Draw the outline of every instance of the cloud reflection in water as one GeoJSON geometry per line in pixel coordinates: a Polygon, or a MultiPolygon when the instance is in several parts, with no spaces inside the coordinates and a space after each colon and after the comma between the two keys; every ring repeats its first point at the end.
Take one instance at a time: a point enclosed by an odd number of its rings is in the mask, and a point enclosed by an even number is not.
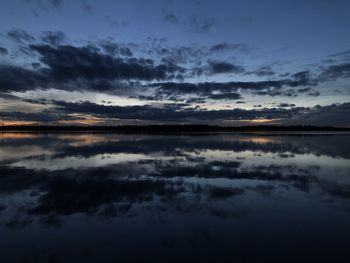
{"type": "Polygon", "coordinates": [[[171,260],[208,260],[221,259],[254,262],[261,260],[279,261],[287,254],[291,261],[311,258],[332,259],[342,262],[350,256],[344,247],[349,243],[350,195],[349,135],[259,135],[228,134],[185,136],[90,134],[4,134],[0,150],[0,243],[5,252],[3,256],[4,262],[15,262],[19,260],[34,262],[68,262],[76,260],[105,261],[133,259],[150,259],[155,251],[158,256],[153,261],[165,261],[169,251],[175,254],[171,260]]]}

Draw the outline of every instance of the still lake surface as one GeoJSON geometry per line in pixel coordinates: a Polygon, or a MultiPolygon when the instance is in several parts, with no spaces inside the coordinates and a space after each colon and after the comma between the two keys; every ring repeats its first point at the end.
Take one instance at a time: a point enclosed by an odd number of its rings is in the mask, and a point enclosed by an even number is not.
{"type": "Polygon", "coordinates": [[[250,134],[144,135],[129,135],[94,133],[7,133],[0,133],[0,262],[130,262],[134,261],[151,262],[350,262],[350,135],[313,133],[275,134],[260,133],[250,134]]]}

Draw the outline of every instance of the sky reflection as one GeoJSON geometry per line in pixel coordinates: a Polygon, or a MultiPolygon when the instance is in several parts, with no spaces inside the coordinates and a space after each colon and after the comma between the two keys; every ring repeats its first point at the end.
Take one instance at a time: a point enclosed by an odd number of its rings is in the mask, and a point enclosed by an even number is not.
{"type": "Polygon", "coordinates": [[[350,194],[350,170],[349,135],[263,135],[225,134],[192,136],[130,135],[104,134],[48,134],[4,133],[0,149],[0,244],[4,252],[0,257],[3,262],[75,262],[79,261],[96,262],[110,262],[143,259],[157,261],[200,260],[204,261],[221,260],[234,260],[238,262],[277,262],[286,258],[291,262],[312,260],[342,262],[348,262],[350,255],[345,246],[349,244],[350,194]]]}

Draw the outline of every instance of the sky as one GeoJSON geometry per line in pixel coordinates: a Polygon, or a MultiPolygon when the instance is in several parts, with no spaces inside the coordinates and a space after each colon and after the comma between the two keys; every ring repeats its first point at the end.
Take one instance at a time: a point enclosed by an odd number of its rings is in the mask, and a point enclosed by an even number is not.
{"type": "Polygon", "coordinates": [[[121,0],[2,0],[0,4],[0,114],[4,124],[96,125],[155,124],[203,124],[232,126],[269,124],[274,125],[325,125],[350,127],[350,1],[345,0],[121,0]]]}

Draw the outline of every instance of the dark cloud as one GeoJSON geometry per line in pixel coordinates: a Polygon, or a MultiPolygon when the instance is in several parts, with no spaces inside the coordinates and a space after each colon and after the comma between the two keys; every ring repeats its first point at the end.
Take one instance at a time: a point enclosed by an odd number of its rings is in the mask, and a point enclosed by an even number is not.
{"type": "Polygon", "coordinates": [[[165,64],[161,64],[157,65],[151,60],[131,58],[126,60],[119,58],[115,58],[109,55],[99,53],[94,48],[88,47],[59,46],[55,48],[47,45],[31,45],[31,49],[37,51],[40,55],[40,61],[49,67],[49,75],[53,80],[60,81],[76,80],[80,78],[91,80],[101,79],[108,80],[126,79],[129,80],[135,79],[144,80],[158,80],[170,78],[175,73],[181,69],[175,65],[165,64]]]}
{"type": "Polygon", "coordinates": [[[118,56],[116,55],[122,56],[126,56],[130,57],[134,55],[133,54],[129,47],[123,46],[120,45],[110,40],[103,40],[99,45],[102,49],[105,52],[109,55],[114,56],[118,56]]]}
{"type": "Polygon", "coordinates": [[[206,99],[204,98],[190,98],[186,100],[186,103],[191,104],[205,103],[206,101],[206,99]]]}
{"type": "Polygon", "coordinates": [[[114,56],[119,53],[119,46],[118,44],[108,40],[107,40],[100,42],[100,47],[108,54],[112,56],[114,56]]]}
{"type": "MultiPolygon", "coordinates": [[[[45,124],[52,123],[50,122],[55,123],[59,121],[70,121],[79,119],[78,117],[70,116],[65,114],[59,113],[61,112],[50,110],[44,110],[40,112],[31,113],[23,112],[18,112],[14,111],[10,112],[1,112],[1,114],[5,120],[10,120],[25,121],[34,122],[47,123],[45,124]]],[[[34,102],[38,104],[36,101],[34,102]]]]}
{"type": "Polygon", "coordinates": [[[261,67],[254,71],[248,72],[246,73],[249,74],[254,74],[260,77],[268,76],[272,76],[276,74],[270,66],[263,66],[265,67],[261,67]]]}
{"type": "Polygon", "coordinates": [[[285,103],[281,103],[277,106],[283,108],[293,107],[296,107],[296,105],[294,104],[285,103]]]}
{"type": "Polygon", "coordinates": [[[332,65],[323,69],[319,77],[321,81],[322,80],[325,81],[330,80],[334,80],[340,78],[350,78],[350,63],[342,63],[344,64],[332,65]]]}
{"type": "Polygon", "coordinates": [[[0,47],[0,55],[7,55],[8,54],[8,50],[6,48],[0,47]]]}
{"type": "Polygon", "coordinates": [[[39,87],[48,81],[49,81],[46,76],[42,74],[37,71],[33,71],[25,69],[21,67],[12,66],[4,65],[0,65],[0,89],[2,92],[21,91],[35,89],[39,87]]]}
{"type": "Polygon", "coordinates": [[[251,50],[251,46],[250,48],[247,44],[241,43],[232,44],[224,42],[212,46],[209,48],[209,52],[214,53],[219,53],[223,52],[232,51],[247,52],[251,50]]]}
{"type": "Polygon", "coordinates": [[[32,62],[34,63],[31,63],[31,66],[35,69],[39,69],[41,66],[41,64],[36,62],[32,62]]]}
{"type": "MultiPolygon", "coordinates": [[[[262,81],[234,82],[203,82],[195,83],[181,82],[192,69],[186,69],[178,66],[179,61],[188,61],[188,57],[199,57],[204,51],[200,49],[182,47],[175,49],[167,49],[161,52],[166,55],[157,62],[151,59],[134,58],[130,49],[126,46],[115,43],[111,40],[100,42],[98,46],[93,45],[80,47],[58,44],[64,37],[63,32],[44,32],[42,39],[52,45],[30,45],[26,51],[28,55],[39,54],[40,63],[35,62],[31,63],[32,68],[0,65],[0,87],[3,94],[13,91],[21,91],[53,88],[67,90],[90,90],[111,93],[123,92],[123,96],[155,101],[169,100],[180,103],[154,106],[108,107],[86,102],[63,105],[60,101],[56,112],[46,112],[48,121],[61,120],[57,116],[57,112],[68,114],[76,113],[96,115],[105,118],[119,118],[124,120],[167,121],[171,122],[184,120],[188,122],[192,120],[198,122],[248,119],[252,120],[256,118],[279,119],[288,119],[299,114],[302,109],[287,103],[281,103],[278,108],[266,109],[261,107],[255,111],[247,111],[238,109],[217,111],[194,109],[189,107],[205,103],[209,100],[242,100],[245,94],[260,96],[285,96],[294,97],[300,95],[317,96],[321,94],[315,87],[321,78],[314,78],[310,71],[306,70],[286,75],[286,78],[262,81]],[[156,81],[171,81],[175,79],[179,82],[153,82],[156,81]],[[141,83],[137,81],[151,81],[151,83],[141,83]],[[148,93],[142,94],[143,90],[148,93]]],[[[215,61],[209,60],[207,65],[198,65],[199,76],[223,73],[244,73],[243,67],[224,61],[215,61]]],[[[335,77],[346,76],[347,64],[330,67],[324,70],[323,75],[335,77]]],[[[254,74],[261,75],[273,75],[271,67],[266,66],[258,69],[254,74]]],[[[227,45],[216,46],[214,50],[227,49],[227,45]]],[[[40,114],[27,117],[32,120],[40,119],[40,114]]],[[[14,112],[12,117],[17,116],[22,120],[26,117],[14,112]]],[[[313,112],[307,108],[307,114],[313,112]]],[[[298,122],[299,118],[292,121],[298,122]]],[[[313,120],[317,118],[312,115],[313,120]]]]}
{"type": "Polygon", "coordinates": [[[203,122],[231,120],[252,120],[261,118],[274,120],[281,119],[277,122],[302,125],[306,123],[312,123],[316,125],[326,125],[343,126],[349,125],[347,117],[350,112],[350,103],[339,104],[335,104],[327,106],[317,106],[312,108],[298,107],[292,107],[286,108],[282,107],[276,108],[263,108],[248,110],[238,108],[227,110],[204,110],[189,108],[184,108],[185,104],[171,104],[160,106],[153,106],[149,105],[139,106],[124,106],[126,107],[100,105],[89,102],[69,103],[61,101],[57,101],[53,103],[58,107],[57,110],[69,114],[77,113],[82,114],[88,114],[95,115],[100,117],[135,120],[171,122],[175,121],[194,122],[203,122]]]}
{"type": "Polygon", "coordinates": [[[121,55],[130,57],[134,55],[133,54],[130,49],[126,47],[122,47],[121,49],[120,47],[120,53],[121,55]]]}
{"type": "MultiPolygon", "coordinates": [[[[82,90],[99,91],[101,92],[112,93],[120,89],[124,89],[125,84],[111,79],[95,78],[85,79],[81,76],[71,75],[66,76],[64,75],[53,75],[52,71],[39,63],[31,63],[33,70],[26,69],[21,67],[0,65],[0,91],[7,92],[17,91],[18,92],[30,90],[46,90],[52,88],[71,91],[82,90]]],[[[127,87],[131,89],[131,85],[127,87]]]]}
{"type": "MultiPolygon", "coordinates": [[[[106,52],[101,52],[100,48],[92,45],[80,47],[59,45],[55,46],[45,45],[30,45],[25,54],[32,56],[38,53],[40,62],[33,64],[35,70],[12,66],[0,66],[0,73],[3,92],[53,88],[69,90],[93,90],[112,93],[121,88],[128,90],[129,94],[133,93],[135,86],[147,89],[153,90],[154,99],[159,100],[163,99],[184,100],[190,99],[180,97],[192,94],[199,99],[217,99],[234,100],[243,98],[241,93],[250,93],[254,95],[279,96],[296,96],[301,93],[306,93],[311,96],[316,96],[320,93],[312,88],[317,83],[311,76],[310,71],[304,71],[293,74],[287,79],[251,82],[229,82],[219,83],[213,82],[195,83],[197,84],[181,82],[184,78],[192,70],[183,68],[177,65],[177,61],[182,59],[162,58],[158,65],[153,59],[134,58],[130,49],[110,41],[103,41],[99,46],[106,52]],[[176,79],[180,82],[168,82],[138,85],[132,85],[133,80],[159,81],[176,79]],[[128,58],[115,57],[116,53],[128,58]],[[126,81],[130,84],[123,84],[119,81],[126,81]]],[[[198,75],[208,75],[222,73],[239,73],[245,71],[241,66],[222,61],[209,61],[208,65],[197,68],[198,75]]],[[[65,36],[61,32],[45,32],[43,37],[45,41],[56,44],[65,36]]],[[[179,57],[192,55],[193,49],[179,48],[177,52],[179,57]]]]}
{"type": "Polygon", "coordinates": [[[294,74],[292,74],[292,76],[294,79],[295,86],[298,86],[300,82],[301,83],[305,83],[307,85],[314,85],[317,83],[311,77],[310,71],[306,70],[307,71],[301,71],[294,74]]]}
{"type": "Polygon", "coordinates": [[[41,40],[45,43],[46,43],[50,44],[54,46],[56,46],[60,44],[64,41],[65,37],[65,34],[61,31],[51,32],[53,31],[45,31],[42,33],[41,40]]]}
{"type": "Polygon", "coordinates": [[[221,94],[211,94],[207,97],[210,99],[217,100],[237,100],[242,98],[242,96],[238,93],[223,93],[221,94]]]}
{"type": "MultiPolygon", "coordinates": [[[[152,86],[157,88],[157,96],[164,97],[172,96],[176,94],[182,95],[187,94],[195,94],[201,96],[206,96],[217,93],[221,94],[243,92],[249,92],[255,95],[278,96],[296,96],[300,93],[310,92],[312,91],[310,87],[306,90],[296,88],[300,87],[313,86],[317,84],[310,76],[308,72],[298,72],[289,79],[251,82],[226,82],[220,83],[216,82],[190,83],[181,83],[169,82],[152,84],[152,86]]],[[[232,66],[228,66],[229,69],[232,66]]]]}
{"type": "Polygon", "coordinates": [[[28,47],[24,46],[20,47],[19,47],[17,52],[15,53],[19,54],[20,52],[20,54],[25,56],[28,57],[33,58],[35,56],[35,52],[28,47]]]}
{"type": "Polygon", "coordinates": [[[148,50],[148,55],[153,55],[158,56],[170,62],[178,64],[185,64],[189,63],[196,64],[200,62],[203,58],[207,56],[207,50],[204,48],[202,48],[194,46],[168,47],[165,48],[163,45],[160,45],[156,44],[149,52],[148,50]]]}
{"type": "Polygon", "coordinates": [[[26,31],[18,29],[13,29],[7,32],[7,36],[14,41],[19,43],[24,44],[29,42],[33,42],[35,39],[35,37],[27,33],[26,31]]]}
{"type": "Polygon", "coordinates": [[[321,93],[318,91],[311,91],[306,95],[315,97],[320,96],[321,93]]]}
{"type": "Polygon", "coordinates": [[[185,109],[178,105],[174,104],[157,107],[148,105],[142,106],[127,106],[125,107],[100,105],[89,102],[73,103],[68,103],[61,101],[55,103],[59,108],[60,111],[70,113],[93,114],[102,117],[107,117],[125,119],[150,120],[151,121],[175,121],[196,119],[205,121],[210,120],[229,119],[233,120],[246,119],[253,119],[261,117],[269,118],[286,117],[290,117],[293,115],[291,111],[280,109],[267,109],[256,111],[251,111],[238,109],[230,110],[212,110],[214,111],[201,110],[185,109]]]}
{"type": "Polygon", "coordinates": [[[209,61],[209,63],[212,74],[225,73],[240,73],[244,72],[244,71],[243,67],[227,62],[213,61],[209,61]]]}
{"type": "Polygon", "coordinates": [[[55,101],[55,105],[59,107],[58,110],[62,112],[71,113],[91,114],[102,117],[114,118],[143,120],[160,121],[163,119],[167,121],[177,120],[182,117],[191,116],[192,111],[178,110],[182,109],[181,105],[174,104],[168,105],[164,105],[163,107],[159,107],[147,105],[143,106],[128,106],[124,107],[116,106],[109,106],[101,105],[93,103],[87,101],[78,103],[69,103],[61,101],[55,101]]]}
{"type": "MultiPolygon", "coordinates": [[[[346,51],[339,52],[328,56],[329,57],[346,57],[350,56],[350,50],[346,50],[346,51]]],[[[334,62],[333,59],[332,62],[334,62]]]]}
{"type": "Polygon", "coordinates": [[[335,104],[323,106],[318,105],[306,111],[299,115],[294,116],[293,118],[289,120],[289,123],[292,124],[302,125],[306,123],[309,125],[313,125],[320,126],[318,125],[341,126],[349,126],[350,107],[350,103],[344,103],[342,104],[335,104]]]}
{"type": "Polygon", "coordinates": [[[173,14],[167,14],[169,15],[165,15],[163,19],[165,19],[163,20],[169,23],[175,24],[175,25],[179,24],[179,21],[177,17],[173,14]]]}

